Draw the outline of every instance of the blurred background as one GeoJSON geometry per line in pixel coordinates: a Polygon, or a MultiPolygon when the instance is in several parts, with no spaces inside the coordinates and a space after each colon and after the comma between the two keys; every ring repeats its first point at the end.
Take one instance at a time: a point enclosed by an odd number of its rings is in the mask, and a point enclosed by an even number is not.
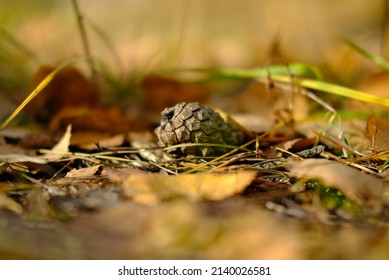
{"type": "MultiPolygon", "coordinates": [[[[351,2],[346,0],[291,0],[287,1],[275,0],[163,0],[119,0],[103,1],[81,0],[79,6],[85,20],[92,55],[115,76],[125,80],[134,75],[171,67],[237,66],[242,67],[267,66],[276,63],[300,62],[318,66],[330,81],[354,87],[362,76],[376,67],[345,45],[341,38],[347,38],[373,53],[385,55],[383,22],[385,6],[385,0],[355,0],[351,2]]],[[[24,1],[2,0],[0,6],[0,92],[2,112],[10,104],[16,104],[28,94],[30,78],[40,65],[49,64],[54,65],[83,53],[79,30],[71,1],[56,1],[46,0],[24,1]]],[[[77,64],[88,75],[86,62],[77,64]]]]}

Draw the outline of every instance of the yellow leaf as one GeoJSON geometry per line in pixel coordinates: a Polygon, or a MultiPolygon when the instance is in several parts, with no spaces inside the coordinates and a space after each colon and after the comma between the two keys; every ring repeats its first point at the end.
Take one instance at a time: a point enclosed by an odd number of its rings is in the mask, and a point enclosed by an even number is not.
{"type": "Polygon", "coordinates": [[[138,173],[130,175],[124,180],[122,185],[124,190],[125,195],[133,199],[138,202],[146,204],[155,204],[161,201],[166,201],[179,198],[185,198],[193,201],[206,200],[221,200],[232,196],[242,192],[247,187],[250,185],[256,174],[255,172],[242,171],[229,174],[212,174],[208,173],[196,174],[187,174],[171,176],[161,174],[149,173],[138,173]]]}

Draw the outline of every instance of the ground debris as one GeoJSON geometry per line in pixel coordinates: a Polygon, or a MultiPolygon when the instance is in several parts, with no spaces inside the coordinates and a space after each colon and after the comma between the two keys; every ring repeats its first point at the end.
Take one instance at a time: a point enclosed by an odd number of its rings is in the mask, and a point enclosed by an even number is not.
{"type": "MultiPolygon", "coordinates": [[[[255,139],[240,150],[218,156],[196,156],[172,157],[156,144],[156,138],[150,133],[133,133],[116,137],[101,146],[99,142],[72,146],[72,136],[69,128],[57,145],[46,149],[29,150],[28,154],[1,154],[0,177],[0,194],[4,199],[0,209],[1,216],[0,227],[6,229],[0,239],[0,253],[12,252],[14,257],[27,258],[153,258],[157,259],[178,258],[228,259],[265,258],[285,259],[296,258],[366,258],[373,248],[368,241],[373,238],[379,243],[387,226],[388,208],[379,191],[382,180],[378,173],[384,162],[367,160],[360,156],[357,166],[363,172],[347,165],[349,159],[339,159],[335,154],[337,150],[311,138],[299,138],[294,141],[282,135],[268,137],[254,143],[255,139]],[[352,250],[348,247],[351,242],[345,242],[340,248],[326,247],[323,243],[333,240],[321,232],[317,233],[318,226],[346,241],[347,227],[353,227],[356,232],[354,237],[362,246],[352,250]],[[24,247],[32,240],[38,240],[43,231],[46,240],[39,241],[43,249],[38,255],[32,245],[24,250],[17,244],[10,245],[2,242],[15,233],[24,247]],[[354,179],[369,178],[362,188],[357,186],[365,180],[354,179]],[[77,245],[73,248],[65,244],[70,241],[77,245]],[[342,179],[328,180],[336,174],[342,179]],[[313,236],[321,235],[321,241],[317,241],[313,236]],[[59,232],[65,236],[54,238],[59,232]],[[284,235],[286,225],[290,231],[284,235]],[[51,247],[62,248],[54,252],[51,247]],[[240,245],[227,246],[233,243],[240,245]]],[[[11,144],[6,139],[3,145],[19,145],[11,144]]],[[[382,251],[377,251],[376,255],[383,256],[382,251]]]]}

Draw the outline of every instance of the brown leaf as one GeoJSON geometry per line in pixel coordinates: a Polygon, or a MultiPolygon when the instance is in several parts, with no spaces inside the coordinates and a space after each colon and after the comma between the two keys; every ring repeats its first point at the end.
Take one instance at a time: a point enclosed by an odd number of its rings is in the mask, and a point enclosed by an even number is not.
{"type": "Polygon", "coordinates": [[[182,102],[203,102],[207,100],[208,92],[205,87],[199,84],[191,83],[185,83],[173,78],[156,75],[151,75],[144,78],[141,85],[145,96],[145,101],[147,106],[151,111],[155,113],[159,113],[165,108],[173,106],[177,103],[182,102]]]}
{"type": "Polygon", "coordinates": [[[333,187],[339,190],[351,200],[355,201],[366,209],[369,214],[378,214],[382,208],[382,198],[383,184],[381,180],[375,176],[363,173],[349,166],[336,162],[325,159],[307,159],[302,161],[291,161],[286,164],[286,167],[294,176],[302,178],[319,179],[323,181],[328,187],[333,187]]]}
{"type": "Polygon", "coordinates": [[[375,115],[371,115],[368,119],[367,122],[366,129],[370,139],[371,139],[372,143],[375,147],[372,148],[375,149],[384,150],[389,149],[389,121],[385,119],[379,118],[375,115]]]}
{"type": "Polygon", "coordinates": [[[24,148],[35,149],[50,148],[54,146],[55,144],[55,140],[53,136],[47,133],[41,132],[31,132],[22,137],[19,142],[19,145],[24,148]]]}
{"type": "Polygon", "coordinates": [[[275,147],[282,149],[280,150],[288,151],[294,153],[307,149],[313,146],[316,140],[316,138],[312,137],[310,138],[297,138],[279,143],[269,148],[264,151],[265,152],[267,157],[281,157],[282,153],[279,149],[275,149],[275,147]]]}
{"type": "Polygon", "coordinates": [[[85,132],[116,133],[128,132],[129,130],[138,129],[136,122],[132,122],[124,116],[124,114],[117,108],[112,107],[108,108],[85,106],[75,106],[73,107],[68,107],[58,112],[52,119],[50,123],[50,131],[57,132],[62,131],[67,125],[72,124],[73,130],[74,131],[86,133],[85,132]]]}
{"type": "Polygon", "coordinates": [[[77,132],[73,134],[71,141],[71,145],[77,146],[84,150],[95,150],[97,147],[97,145],[102,148],[108,148],[117,147],[122,146],[126,139],[125,135],[121,134],[117,134],[113,136],[112,135],[108,135],[104,133],[82,132],[77,132]]]}
{"type": "MultiPolygon", "coordinates": [[[[269,120],[276,120],[275,112],[280,111],[288,107],[288,99],[293,97],[294,117],[297,120],[303,120],[308,114],[308,105],[307,98],[300,94],[293,95],[289,92],[285,92],[277,88],[270,87],[263,83],[257,81],[253,81],[238,94],[231,96],[227,99],[223,95],[219,100],[215,99],[215,103],[224,110],[232,114],[236,113],[251,114],[261,117],[265,117],[269,120]]],[[[271,77],[268,82],[271,83],[271,77]]]]}
{"type": "Polygon", "coordinates": [[[123,187],[125,195],[134,199],[135,201],[146,204],[155,204],[161,201],[165,201],[180,198],[186,198],[194,201],[203,200],[221,200],[242,192],[252,181],[257,173],[254,172],[242,171],[237,173],[225,174],[189,174],[172,176],[150,173],[139,173],[128,176],[123,182],[123,187]]]}
{"type": "Polygon", "coordinates": [[[29,156],[21,154],[0,154],[0,160],[9,163],[24,162],[28,162],[40,164],[45,164],[47,163],[46,159],[41,158],[39,157],[29,156]]]}
{"type": "Polygon", "coordinates": [[[127,178],[131,175],[135,173],[142,172],[140,173],[144,172],[136,169],[124,168],[114,168],[116,169],[110,168],[103,168],[102,173],[103,176],[107,176],[109,180],[113,183],[121,183],[127,178]]]}
{"type": "Polygon", "coordinates": [[[65,177],[68,178],[72,178],[89,177],[94,176],[99,169],[100,167],[100,165],[96,165],[88,167],[79,169],[73,169],[67,173],[65,177]]]}
{"type": "MultiPolygon", "coordinates": [[[[58,73],[50,83],[40,92],[38,96],[31,101],[28,107],[28,111],[36,118],[43,121],[48,121],[50,118],[63,109],[68,107],[89,106],[97,105],[99,97],[99,94],[93,84],[88,81],[75,67],[67,67],[58,73]]],[[[33,87],[37,86],[54,68],[46,65],[39,68],[32,79],[33,87]]]]}

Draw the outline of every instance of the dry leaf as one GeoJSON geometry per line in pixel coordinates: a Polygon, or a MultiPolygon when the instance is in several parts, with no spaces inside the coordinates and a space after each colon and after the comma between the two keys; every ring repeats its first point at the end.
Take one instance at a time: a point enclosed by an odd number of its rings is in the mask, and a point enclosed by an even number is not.
{"type": "Polygon", "coordinates": [[[294,140],[288,141],[283,144],[285,145],[280,147],[291,152],[298,152],[309,148],[313,146],[315,143],[317,139],[313,137],[311,138],[298,138],[294,140]]]}
{"type": "Polygon", "coordinates": [[[143,121],[129,120],[119,108],[109,107],[74,106],[65,108],[57,113],[50,121],[50,131],[55,132],[61,131],[68,125],[72,123],[73,131],[78,132],[94,132],[115,134],[128,132],[130,130],[137,130],[146,126],[141,122],[143,121]]]}
{"type": "Polygon", "coordinates": [[[114,168],[116,169],[105,167],[102,171],[102,176],[106,176],[112,183],[116,183],[120,184],[121,183],[127,178],[131,175],[135,173],[142,172],[144,172],[136,169],[126,168],[114,168]]]}
{"type": "MultiPolygon", "coordinates": [[[[57,113],[65,108],[83,106],[92,106],[98,104],[99,94],[95,86],[84,77],[80,71],[73,67],[67,67],[58,73],[50,83],[44,88],[40,94],[31,101],[27,108],[30,114],[42,121],[48,121],[57,113]]],[[[38,85],[54,68],[46,65],[39,68],[32,78],[32,82],[34,86],[38,85]]]]}
{"type": "Polygon", "coordinates": [[[63,154],[67,153],[69,152],[69,148],[71,136],[71,125],[68,125],[65,133],[60,140],[51,150],[49,154],[44,155],[44,158],[50,160],[56,160],[62,158],[63,154]]]}
{"type": "Polygon", "coordinates": [[[371,139],[372,143],[375,147],[372,148],[375,149],[384,150],[389,149],[389,121],[384,119],[381,119],[374,115],[372,115],[367,119],[366,129],[370,139],[371,139]]]}
{"type": "Polygon", "coordinates": [[[89,167],[78,169],[73,169],[67,173],[65,177],[68,178],[81,178],[94,176],[99,169],[100,167],[100,165],[95,165],[89,167]]]}
{"type": "Polygon", "coordinates": [[[296,153],[303,150],[310,148],[313,146],[316,140],[314,137],[310,137],[312,138],[298,138],[278,143],[273,146],[269,147],[268,149],[264,150],[264,152],[268,158],[274,157],[273,158],[282,156],[282,152],[278,149],[275,148],[279,148],[284,151],[288,151],[292,153],[296,153]]]}
{"type": "Polygon", "coordinates": [[[189,174],[172,176],[150,173],[139,173],[128,176],[123,182],[123,187],[125,195],[134,199],[135,201],[146,204],[155,204],[161,201],[165,201],[177,198],[185,198],[196,201],[201,200],[221,200],[242,192],[252,181],[257,173],[254,172],[242,171],[237,173],[225,174],[189,174]]]}
{"type": "Polygon", "coordinates": [[[122,146],[126,139],[126,136],[122,134],[113,135],[106,133],[82,132],[72,132],[71,144],[72,146],[76,146],[84,150],[90,151],[102,148],[107,148],[118,147],[122,146]]]}
{"type": "Polygon", "coordinates": [[[144,78],[141,84],[143,91],[146,105],[151,112],[160,113],[164,108],[173,106],[177,103],[182,102],[206,102],[208,95],[208,91],[203,85],[196,83],[185,83],[173,78],[155,75],[151,75],[144,78]]]}
{"type": "Polygon", "coordinates": [[[46,164],[47,162],[45,159],[37,157],[29,156],[21,154],[1,154],[0,157],[0,161],[3,161],[9,163],[24,162],[28,162],[40,164],[46,164]]]}
{"type": "Polygon", "coordinates": [[[287,89],[286,91],[272,87],[270,89],[268,85],[257,81],[253,81],[240,91],[239,94],[231,95],[227,100],[224,95],[214,99],[213,98],[212,103],[232,114],[236,113],[251,114],[261,117],[266,117],[270,123],[270,120],[275,120],[275,112],[280,111],[288,107],[289,99],[293,98],[294,110],[294,116],[295,120],[303,120],[309,113],[309,108],[307,98],[301,94],[296,94],[292,95],[287,89]]]}
{"type": "Polygon", "coordinates": [[[0,193],[0,209],[5,209],[16,213],[20,215],[23,213],[23,209],[21,205],[3,193],[0,193]]]}
{"type": "Polygon", "coordinates": [[[55,145],[55,141],[53,136],[48,134],[49,133],[41,132],[30,132],[32,133],[28,133],[20,139],[19,144],[21,147],[31,149],[40,149],[45,148],[47,149],[54,146],[55,145]]]}
{"type": "Polygon", "coordinates": [[[324,159],[308,159],[301,161],[291,161],[286,164],[286,167],[294,176],[302,178],[319,179],[323,181],[328,187],[333,187],[339,190],[350,199],[365,207],[370,214],[378,214],[382,208],[382,197],[383,185],[381,180],[375,176],[363,173],[349,166],[336,162],[324,159]]]}
{"type": "Polygon", "coordinates": [[[68,125],[65,133],[59,142],[52,148],[52,152],[59,153],[66,153],[70,150],[69,149],[71,134],[71,125],[68,125]]]}

